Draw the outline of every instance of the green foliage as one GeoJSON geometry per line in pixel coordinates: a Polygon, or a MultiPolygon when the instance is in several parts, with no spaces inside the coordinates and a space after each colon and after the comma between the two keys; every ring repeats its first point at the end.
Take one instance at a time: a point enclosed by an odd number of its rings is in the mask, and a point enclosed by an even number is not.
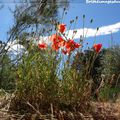
{"type": "Polygon", "coordinates": [[[68,1],[66,0],[33,0],[35,1],[28,0],[28,3],[30,4],[24,4],[24,1],[23,4],[16,5],[16,7],[14,13],[15,22],[14,25],[10,31],[10,35],[12,34],[13,39],[19,38],[17,39],[22,40],[24,39],[21,39],[22,34],[24,34],[24,32],[28,32],[30,34],[26,37],[39,37],[39,35],[47,34],[49,28],[50,30],[53,26],[53,21],[55,21],[59,19],[58,12],[59,14],[59,7],[67,7],[68,5],[68,1]]]}
{"type": "MultiPolygon", "coordinates": [[[[55,53],[50,50],[46,51],[42,50],[38,50],[38,48],[34,46],[31,46],[30,45],[28,54],[23,56],[21,63],[19,64],[17,74],[18,74],[16,90],[16,99],[18,100],[22,100],[26,102],[28,101],[33,104],[33,105],[42,103],[44,104],[53,102],[57,101],[58,96],[58,92],[59,82],[57,74],[57,69],[59,61],[60,60],[55,60],[57,59],[55,53]],[[51,53],[51,54],[48,53],[52,52],[51,53]]],[[[20,107],[19,104],[18,106],[20,107]]]]}
{"type": "Polygon", "coordinates": [[[103,57],[102,64],[103,68],[102,75],[103,73],[105,77],[104,81],[104,85],[105,84],[101,91],[100,96],[102,98],[107,100],[111,99],[115,100],[120,92],[120,47],[118,46],[114,46],[111,48],[106,49],[103,57]]]}
{"type": "Polygon", "coordinates": [[[106,74],[109,79],[114,73],[116,75],[116,79],[120,73],[120,47],[118,46],[113,46],[113,47],[109,49],[106,51],[103,63],[105,67],[104,68],[103,74],[106,74]]]}
{"type": "Polygon", "coordinates": [[[1,58],[0,59],[1,63],[0,64],[0,87],[4,89],[9,91],[10,89],[10,91],[15,89],[15,76],[16,78],[15,67],[13,63],[12,63],[9,57],[10,56],[6,54],[2,54],[1,58]]]}
{"type": "MultiPolygon", "coordinates": [[[[18,67],[17,73],[18,75],[17,79],[17,83],[15,97],[11,106],[11,109],[18,110],[22,109],[23,110],[28,110],[28,106],[26,103],[29,102],[34,106],[38,106],[40,110],[45,108],[43,107],[45,106],[49,108],[50,107],[50,103],[57,107],[55,108],[73,110],[81,106],[85,103],[91,99],[91,90],[93,81],[90,77],[88,80],[86,76],[81,76],[80,72],[73,68],[68,61],[64,63],[64,67],[61,71],[61,76],[60,78],[58,72],[60,69],[61,55],[57,55],[59,54],[50,49],[46,50],[40,50],[35,46],[31,44],[28,49],[28,54],[23,56],[22,60],[18,67]],[[23,106],[27,106],[27,107],[24,108],[23,106]],[[82,105],[80,104],[83,103],[82,105]]],[[[49,109],[48,110],[47,112],[49,112],[49,109]]],[[[87,67],[89,66],[88,64],[87,67]]]]}

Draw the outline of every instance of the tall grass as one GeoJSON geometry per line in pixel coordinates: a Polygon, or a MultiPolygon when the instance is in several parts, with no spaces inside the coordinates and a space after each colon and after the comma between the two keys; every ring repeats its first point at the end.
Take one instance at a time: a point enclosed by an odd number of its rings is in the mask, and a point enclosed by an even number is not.
{"type": "MultiPolygon", "coordinates": [[[[34,111],[34,113],[36,108],[41,113],[49,112],[47,113],[49,113],[51,109],[51,104],[54,108],[54,110],[59,110],[82,111],[86,112],[87,109],[88,111],[88,107],[87,103],[91,100],[92,92],[93,79],[91,76],[91,71],[93,67],[94,62],[99,53],[95,49],[91,48],[91,52],[88,57],[83,58],[84,52],[83,54],[81,50],[76,51],[77,48],[78,47],[83,46],[84,41],[83,40],[78,44],[72,41],[71,45],[77,46],[76,48],[71,47],[70,49],[67,54],[62,52],[61,48],[57,51],[56,51],[51,48],[51,44],[49,44],[47,48],[43,49],[39,49],[33,42],[30,42],[28,47],[27,54],[24,54],[18,66],[17,73],[18,77],[17,78],[15,96],[12,101],[10,109],[12,110],[16,110],[21,112],[28,111],[26,112],[34,111]],[[80,69],[75,68],[78,66],[73,67],[73,63],[72,63],[71,59],[76,60],[77,66],[79,63],[80,69]],[[67,56],[66,60],[64,61],[63,62],[63,57],[64,57],[67,56]],[[81,69],[81,68],[83,64],[83,69],[81,69]],[[82,64],[81,63],[78,62],[82,62],[82,64]],[[81,61],[79,60],[82,59],[81,61]]],[[[61,23],[55,23],[55,26],[56,34],[64,38],[66,45],[69,41],[68,36],[63,33],[59,31],[59,30],[57,26],[61,23]]],[[[59,43],[54,43],[55,45],[59,43]]],[[[48,36],[48,40],[50,39],[48,36]]]]}

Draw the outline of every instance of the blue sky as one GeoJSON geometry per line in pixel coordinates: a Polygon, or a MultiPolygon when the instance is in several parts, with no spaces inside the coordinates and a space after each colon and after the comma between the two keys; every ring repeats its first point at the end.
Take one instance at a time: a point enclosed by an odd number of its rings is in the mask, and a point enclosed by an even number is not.
{"type": "MultiPolygon", "coordinates": [[[[9,9],[10,7],[10,9],[14,9],[15,8],[15,4],[13,3],[6,3],[6,5],[5,3],[3,7],[4,8],[0,9],[0,22],[1,20],[0,25],[0,40],[4,41],[8,38],[7,33],[12,26],[14,22],[14,18],[13,15],[9,9]]],[[[0,4],[1,5],[2,5],[4,4],[0,4]]]]}
{"type": "MultiPolygon", "coordinates": [[[[81,2],[79,2],[79,0],[74,1],[70,2],[70,3],[70,5],[68,11],[68,13],[65,18],[64,23],[68,25],[66,26],[69,26],[69,21],[77,16],[79,17],[78,21],[76,25],[76,29],[78,29],[82,28],[82,23],[83,25],[82,19],[82,15],[85,14],[86,18],[85,23],[85,27],[89,28],[93,28],[94,29],[98,27],[111,25],[120,22],[120,17],[119,13],[120,9],[120,4],[86,4],[81,0],[81,2]],[[91,24],[89,22],[91,18],[95,21],[91,24]]],[[[4,41],[6,40],[8,36],[7,37],[7,32],[12,25],[13,25],[14,19],[12,14],[9,10],[8,7],[11,7],[9,8],[14,9],[15,5],[14,3],[10,2],[9,3],[5,3],[3,8],[0,11],[0,21],[1,19],[0,26],[0,40],[4,41]]],[[[104,47],[109,47],[110,45],[111,37],[110,33],[109,35],[99,36],[96,39],[96,43],[102,43],[104,47]]],[[[120,44],[120,31],[113,33],[113,43],[116,44],[120,44]]],[[[86,42],[87,42],[91,44],[95,38],[96,37],[90,37],[89,39],[88,37],[86,42]]]]}
{"type": "MultiPolygon", "coordinates": [[[[82,27],[83,22],[82,21],[82,17],[84,13],[86,17],[85,23],[85,27],[87,27],[94,28],[94,29],[98,27],[111,25],[116,23],[120,22],[120,15],[119,17],[118,13],[120,10],[120,4],[92,4],[78,3],[76,2],[72,3],[71,2],[70,7],[68,13],[67,17],[66,15],[65,23],[67,23],[72,19],[73,19],[77,16],[79,16],[78,25],[77,23],[76,28],[78,28],[78,29],[82,27]],[[91,25],[89,22],[91,18],[92,18],[94,22],[91,25]]],[[[111,39],[111,35],[107,35],[103,36],[98,36],[96,42],[98,43],[102,43],[105,47],[109,47],[110,45],[111,39]]],[[[116,33],[112,34],[113,38],[113,43],[116,44],[120,44],[120,31],[119,31],[116,33]]],[[[92,43],[94,39],[94,37],[91,37],[87,39],[87,43],[88,42],[92,43]]]]}

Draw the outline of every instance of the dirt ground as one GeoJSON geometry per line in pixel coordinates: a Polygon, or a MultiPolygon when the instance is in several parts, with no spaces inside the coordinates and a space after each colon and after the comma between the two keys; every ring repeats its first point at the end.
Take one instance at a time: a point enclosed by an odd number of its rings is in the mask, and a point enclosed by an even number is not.
{"type": "Polygon", "coordinates": [[[93,110],[91,111],[93,111],[93,115],[95,120],[120,120],[120,102],[113,103],[107,102],[101,102],[103,103],[97,102],[93,102],[95,103],[92,103],[93,110]],[[100,118],[102,119],[99,119],[100,118]]]}
{"type": "MultiPolygon", "coordinates": [[[[66,114],[68,116],[67,118],[65,117],[58,119],[60,120],[81,120],[79,119],[84,120],[120,120],[120,100],[119,100],[117,101],[115,102],[117,103],[107,102],[91,102],[92,110],[91,114],[86,116],[81,113],[79,113],[79,116],[81,117],[75,117],[76,113],[70,113],[69,111],[69,114],[64,111],[61,111],[61,115],[62,113],[62,112],[66,114]]],[[[37,120],[36,117],[37,115],[35,114],[31,115],[31,118],[24,117],[27,115],[24,115],[14,114],[9,111],[9,107],[11,100],[9,96],[6,97],[1,97],[0,100],[0,120],[37,120]]],[[[47,118],[45,119],[38,119],[41,120],[52,120],[47,118]]],[[[54,118],[53,118],[51,119],[54,120],[58,120],[54,118]]]]}

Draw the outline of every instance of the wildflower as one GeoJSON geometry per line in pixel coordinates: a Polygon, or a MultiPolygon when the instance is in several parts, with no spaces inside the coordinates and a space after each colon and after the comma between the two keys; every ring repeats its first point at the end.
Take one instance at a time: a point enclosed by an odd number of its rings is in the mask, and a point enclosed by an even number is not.
{"type": "Polygon", "coordinates": [[[58,27],[58,31],[62,33],[64,33],[65,29],[66,29],[66,25],[64,24],[59,24],[58,27]]]}
{"type": "Polygon", "coordinates": [[[59,48],[58,44],[54,44],[56,43],[52,44],[52,49],[58,51],[59,49],[59,48]]]}
{"type": "Polygon", "coordinates": [[[50,41],[53,42],[58,42],[63,40],[63,38],[57,34],[54,34],[50,37],[50,41]]]}
{"type": "Polygon", "coordinates": [[[79,48],[81,45],[77,43],[75,43],[75,48],[79,48]]]}
{"type": "Polygon", "coordinates": [[[75,40],[68,40],[65,45],[67,53],[69,54],[69,53],[77,48],[79,48],[81,45],[75,42],[73,41],[75,40]]]}
{"type": "Polygon", "coordinates": [[[50,36],[50,41],[52,42],[57,41],[55,40],[59,37],[58,36],[57,34],[52,34],[54,35],[50,36]]]}
{"type": "Polygon", "coordinates": [[[65,44],[65,40],[60,36],[56,34],[53,34],[50,38],[50,39],[52,42],[52,49],[56,50],[56,52],[59,48],[64,46],[65,44]]]}
{"type": "Polygon", "coordinates": [[[103,44],[94,44],[93,48],[94,48],[97,53],[99,53],[100,49],[101,51],[102,45],[103,44]]]}
{"type": "Polygon", "coordinates": [[[47,48],[47,44],[45,43],[40,43],[39,45],[38,43],[38,47],[41,49],[46,49],[47,48]]]}

